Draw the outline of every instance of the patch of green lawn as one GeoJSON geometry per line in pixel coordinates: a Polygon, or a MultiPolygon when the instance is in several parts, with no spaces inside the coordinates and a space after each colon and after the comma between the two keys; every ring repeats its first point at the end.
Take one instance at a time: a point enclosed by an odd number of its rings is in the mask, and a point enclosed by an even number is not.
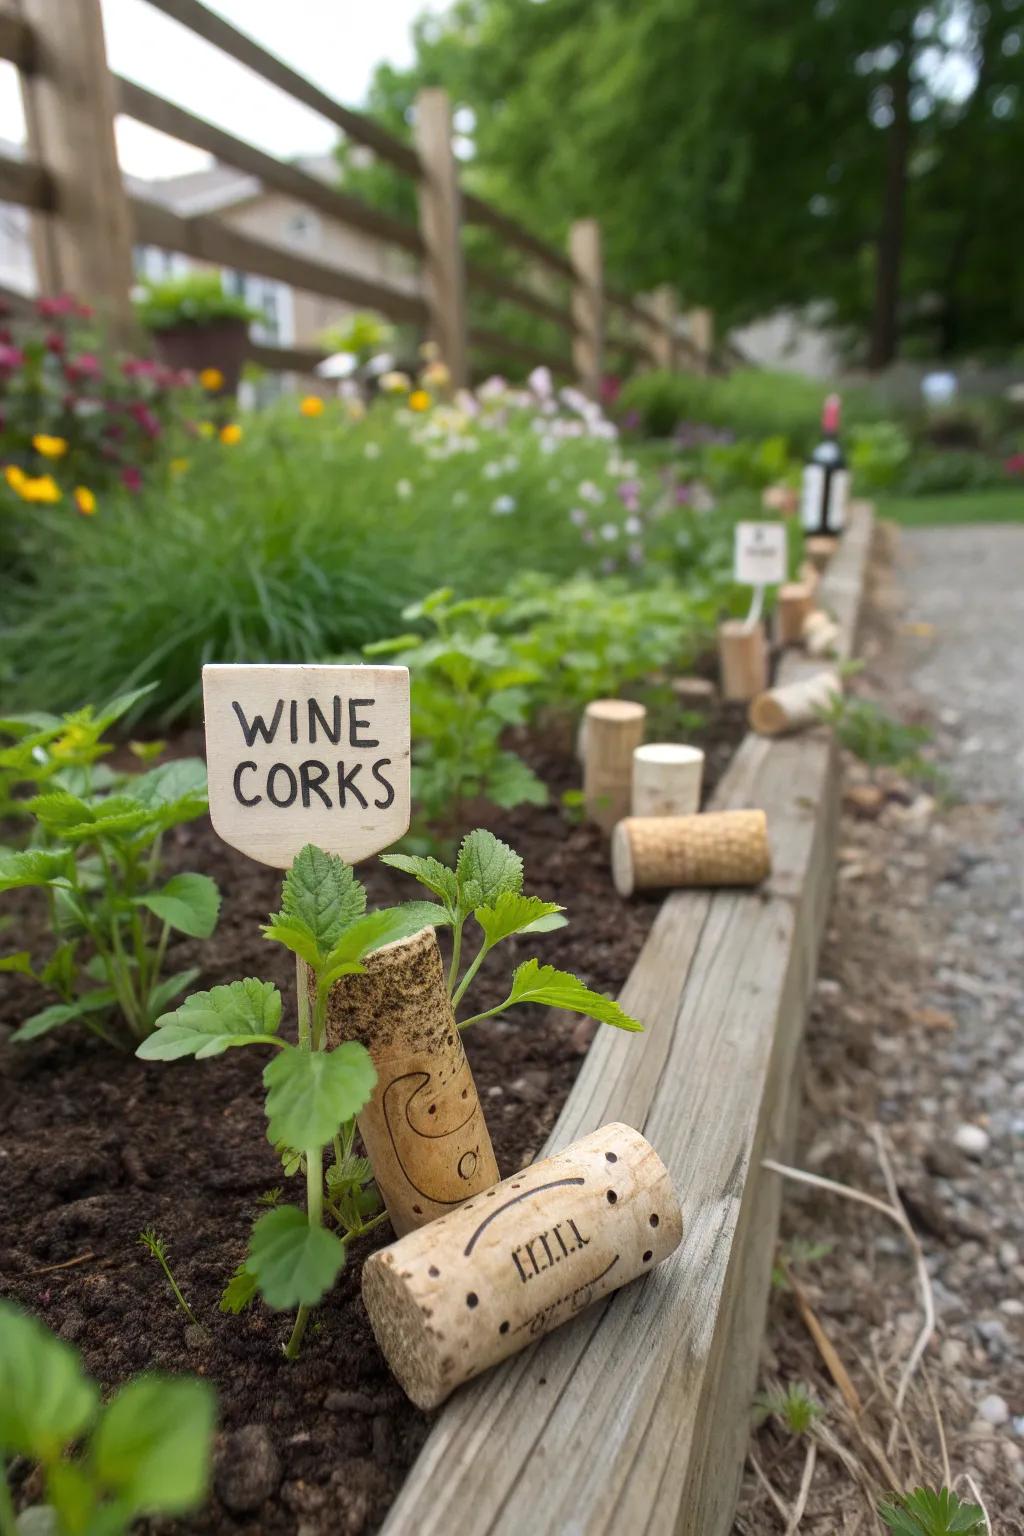
{"type": "Polygon", "coordinates": [[[974,491],[922,496],[879,495],[876,503],[878,516],[906,525],[942,525],[946,524],[1024,522],[1024,484],[1005,489],[974,491]]]}

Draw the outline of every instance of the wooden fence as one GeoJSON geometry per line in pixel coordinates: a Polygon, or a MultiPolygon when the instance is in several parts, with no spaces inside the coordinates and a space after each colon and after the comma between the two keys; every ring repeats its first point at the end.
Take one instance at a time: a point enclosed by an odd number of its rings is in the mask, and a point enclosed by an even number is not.
{"type": "MultiPolygon", "coordinates": [[[[93,303],[119,340],[132,339],[133,246],[154,246],[379,313],[436,340],[457,384],[468,382],[482,353],[528,367],[543,364],[595,395],[603,372],[648,366],[708,369],[713,343],[710,310],[693,310],[687,336],[670,286],[645,297],[629,296],[604,281],[600,229],[591,218],[573,224],[565,253],[460,186],[453,146],[450,103],[442,90],[423,90],[417,99],[414,144],[404,143],[369,117],[344,107],[197,0],[151,0],[146,2],[338,127],[341,134],[416,183],[419,223],[405,222],[247,143],[200,117],[109,71],[98,0],[9,0],[0,13],[0,55],[19,70],[27,127],[27,159],[0,158],[0,200],[31,209],[34,262],[40,292],[71,292],[93,303]],[[211,215],[183,216],[127,190],[120,174],[113,130],[118,113],[182,140],[331,220],[408,254],[419,280],[404,287],[370,278],[255,237],[211,215]],[[557,340],[544,346],[469,323],[468,299],[480,295],[537,317],[557,340]],[[522,281],[465,258],[463,234],[467,224],[490,230],[527,270],[522,281]]],[[[251,344],[252,359],[269,368],[308,373],[323,356],[319,351],[251,344]]]]}

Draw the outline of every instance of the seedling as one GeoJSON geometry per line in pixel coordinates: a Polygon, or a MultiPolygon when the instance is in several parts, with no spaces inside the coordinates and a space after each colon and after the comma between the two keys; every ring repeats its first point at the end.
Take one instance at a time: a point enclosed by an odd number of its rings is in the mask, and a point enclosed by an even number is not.
{"type": "Polygon", "coordinates": [[[167,1279],[177,1303],[193,1325],[198,1326],[197,1319],[179,1287],[170,1268],[165,1244],[152,1227],[139,1234],[139,1241],[158,1261],[167,1279]]]}
{"type": "Polygon", "coordinates": [[[781,1246],[772,1271],[772,1287],[778,1290],[789,1291],[790,1285],[785,1271],[793,1266],[813,1263],[829,1255],[836,1245],[834,1240],[823,1240],[817,1241],[795,1238],[781,1246]]]}
{"type": "Polygon", "coordinates": [[[43,1527],[62,1536],[118,1536],[144,1515],[184,1515],[200,1504],[206,1492],[216,1407],[212,1389],[198,1378],[143,1375],[129,1382],[101,1409],[99,1388],[83,1372],[78,1352],[8,1303],[0,1301],[0,1536],[14,1536],[21,1530],[43,1527]],[[17,1455],[42,1465],[48,1506],[37,1506],[16,1519],[4,1469],[7,1459],[17,1455]]]}
{"type": "Polygon", "coordinates": [[[944,1487],[937,1492],[919,1487],[909,1494],[896,1494],[879,1506],[879,1515],[894,1536],[980,1536],[987,1528],[984,1512],[977,1504],[963,1504],[955,1493],[944,1487]]]}
{"type": "MultiPolygon", "coordinates": [[[[493,947],[513,934],[548,931],[565,923],[559,905],[522,894],[523,868],[519,855],[484,830],[467,835],[454,870],[431,858],[391,855],[384,861],[417,877],[440,901],[417,901],[367,914],[366,891],[343,860],[309,845],[300,851],[284,879],[281,909],[263,929],[265,937],[293,951],[309,968],[309,984],[298,987],[298,1045],[280,1039],[282,996],[273,984],[250,978],[191,995],[180,1007],[158,1019],[155,1031],[136,1051],[144,1059],[208,1058],[234,1046],[261,1045],[276,1053],[263,1072],[269,1139],[278,1151],[286,1174],[304,1174],[307,1208],[275,1203],[253,1225],[248,1251],[221,1297],[221,1311],[238,1313],[259,1294],[273,1310],[297,1310],[285,1355],[297,1357],[311,1311],[333,1285],[351,1243],[384,1221],[368,1161],[354,1153],[356,1118],[372,1095],[377,1076],[368,1050],[354,1040],[326,1049],[326,1015],[329,992],[344,976],[362,973],[367,953],[431,926],[451,925],[455,934],[448,990],[457,1005],[493,947]],[[464,928],[471,915],[483,935],[476,954],[460,976],[464,928]],[[325,1168],[325,1149],[334,1155],[325,1168]]],[[[463,1020],[462,1029],[519,1002],[535,1002],[582,1013],[632,1031],[643,1028],[610,999],[591,991],[572,975],[529,959],[516,969],[504,1004],[463,1020]]]]}
{"type": "Polygon", "coordinates": [[[0,970],[29,975],[60,999],[27,1020],[11,1038],[26,1042],[76,1019],[101,1037],[116,1044],[109,1020],[117,1010],[134,1040],[145,1038],[159,1015],[197,974],[193,969],[160,979],[171,930],[198,938],[208,938],[216,926],[220,901],[216,885],[206,874],[180,873],[160,882],[161,846],[166,831],[205,813],[207,802],[205,767],[199,759],[179,759],[95,788],[95,769],[86,763],[72,779],[66,774],[22,805],[34,819],[36,846],[0,857],[0,891],[33,887],[46,891],[54,944],[42,962],[25,950],[0,958],[0,970]]]}
{"type": "Polygon", "coordinates": [[[941,786],[942,776],[938,768],[923,755],[921,750],[931,739],[931,732],[922,725],[907,725],[890,715],[872,700],[847,696],[837,696],[831,706],[822,713],[822,719],[833,727],[841,744],[872,768],[888,766],[907,777],[935,786],[941,786]]]}
{"type": "Polygon", "coordinates": [[[803,1383],[793,1382],[786,1387],[760,1394],[755,1400],[755,1416],[758,1422],[763,1422],[768,1418],[773,1418],[792,1435],[798,1436],[807,1432],[824,1411],[821,1405],[803,1383]]]}

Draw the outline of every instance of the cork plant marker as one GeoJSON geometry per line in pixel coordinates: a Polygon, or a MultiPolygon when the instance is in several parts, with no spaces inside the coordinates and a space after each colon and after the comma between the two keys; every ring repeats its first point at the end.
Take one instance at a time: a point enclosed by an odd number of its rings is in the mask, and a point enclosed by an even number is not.
{"type": "Polygon", "coordinates": [[[832,671],[822,671],[784,686],[773,688],[757,696],[749,705],[748,718],[752,729],[761,735],[776,736],[805,729],[822,723],[822,716],[842,693],[842,684],[838,674],[832,671]]]}
{"type": "Polygon", "coordinates": [[[770,873],[771,864],[765,812],[758,808],[673,817],[626,818],[616,826],[612,841],[612,875],[617,892],[626,898],[636,891],[707,886],[755,886],[770,873]]]}
{"type": "Polygon", "coordinates": [[[422,1409],[435,1408],[457,1386],[528,1345],[620,1287],[650,1272],[679,1246],[683,1227],[680,1206],[661,1158],[638,1131],[614,1122],[477,1196],[452,1213],[370,1256],[363,1267],[363,1296],[372,1327],[392,1371],[413,1402],[422,1409]]]}
{"type": "Polygon", "coordinates": [[[632,815],[637,816],[657,816],[693,814],[699,810],[704,763],[704,754],[699,748],[677,743],[650,743],[636,748],[633,757],[632,815]]]}
{"type": "Polygon", "coordinates": [[[802,642],[804,621],[813,608],[814,592],[812,584],[801,581],[783,584],[779,589],[777,608],[777,639],[781,646],[799,646],[802,642]]]}
{"type": "Polygon", "coordinates": [[[401,1235],[440,1216],[498,1182],[499,1173],[471,1071],[455,1019],[434,929],[429,927],[407,939],[385,946],[364,958],[364,974],[348,976],[331,990],[327,1007],[327,1039],[330,1047],[355,1039],[368,1048],[378,1073],[372,1098],[359,1115],[359,1129],[396,1234],[401,1235]]]}
{"type": "Polygon", "coordinates": [[[300,850],[310,843],[353,864],[395,843],[408,830],[410,819],[410,701],[408,668],[396,666],[209,665],[202,669],[211,821],[220,839],[259,862],[286,869],[300,850]]]}
{"type": "Polygon", "coordinates": [[[643,742],[646,710],[642,704],[622,699],[604,699],[591,702],[586,708],[583,725],[584,761],[584,801],[587,818],[609,833],[618,820],[628,813],[630,806],[634,749],[643,742]]]}

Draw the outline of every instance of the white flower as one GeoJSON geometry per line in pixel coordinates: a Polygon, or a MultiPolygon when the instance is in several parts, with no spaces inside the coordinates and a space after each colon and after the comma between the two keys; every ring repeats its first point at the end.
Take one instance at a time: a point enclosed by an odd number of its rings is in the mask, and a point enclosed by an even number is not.
{"type": "Polygon", "coordinates": [[[556,451],[557,447],[557,442],[552,436],[541,436],[538,446],[542,454],[548,455],[556,451]]]}
{"type": "Polygon", "coordinates": [[[601,526],[600,532],[601,538],[607,542],[613,542],[618,539],[620,531],[616,524],[607,523],[601,526]]]}
{"type": "Polygon", "coordinates": [[[492,505],[491,511],[497,515],[507,515],[513,513],[516,509],[517,503],[515,497],[505,494],[496,498],[492,505]]]}
{"type": "Polygon", "coordinates": [[[569,513],[569,519],[576,527],[582,527],[587,524],[588,516],[585,510],[581,508],[574,508],[569,513]]]}
{"type": "Polygon", "coordinates": [[[486,401],[500,398],[507,393],[508,387],[506,380],[498,375],[493,375],[481,384],[477,391],[478,399],[486,401]]]}
{"type": "Polygon", "coordinates": [[[504,459],[504,470],[508,473],[514,473],[519,467],[519,458],[511,454],[504,459]]]}
{"type": "Polygon", "coordinates": [[[411,482],[407,479],[402,479],[397,483],[395,488],[398,496],[403,499],[407,499],[412,495],[413,487],[411,482]]]}
{"type": "Polygon", "coordinates": [[[483,475],[485,479],[492,480],[500,477],[503,472],[503,467],[500,462],[490,461],[483,466],[483,475]]]}
{"type": "Polygon", "coordinates": [[[364,454],[366,458],[374,460],[380,457],[381,453],[381,448],[380,444],[374,441],[368,441],[364,447],[364,454]]]}
{"type": "Polygon", "coordinates": [[[602,504],[605,498],[604,494],[594,482],[588,480],[580,483],[578,487],[578,494],[581,499],[595,505],[602,504]]]}
{"type": "Polygon", "coordinates": [[[528,376],[527,382],[530,388],[540,399],[544,400],[550,397],[553,391],[553,384],[551,372],[547,367],[539,366],[532,371],[528,376]]]}
{"type": "Polygon", "coordinates": [[[635,537],[641,534],[643,530],[643,525],[641,519],[635,516],[631,516],[626,519],[624,526],[625,532],[630,535],[635,537]]]}

